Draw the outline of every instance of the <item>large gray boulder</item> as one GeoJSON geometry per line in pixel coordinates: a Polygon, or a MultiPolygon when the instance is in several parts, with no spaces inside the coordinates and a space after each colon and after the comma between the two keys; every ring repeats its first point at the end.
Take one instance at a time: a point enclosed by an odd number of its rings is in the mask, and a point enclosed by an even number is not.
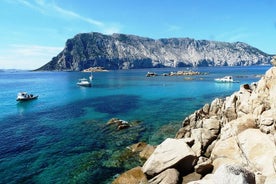
{"type": "Polygon", "coordinates": [[[222,165],[222,166],[218,168],[218,170],[214,173],[213,178],[214,184],[255,184],[255,177],[254,173],[251,172],[238,165],[222,165]]]}
{"type": "Polygon", "coordinates": [[[265,180],[264,184],[275,184],[276,182],[276,175],[272,175],[272,176],[267,177],[265,180]]]}
{"type": "Polygon", "coordinates": [[[177,139],[167,138],[166,140],[159,145],[157,147],[153,153],[145,163],[142,168],[142,171],[149,176],[154,176],[169,168],[175,168],[179,170],[181,172],[188,172],[192,170],[196,160],[196,156],[195,154],[187,144],[184,139],[177,139]]]}
{"type": "Polygon", "coordinates": [[[222,165],[226,163],[243,165],[244,166],[255,172],[257,172],[264,176],[269,176],[275,174],[275,167],[276,149],[274,141],[272,136],[263,133],[258,129],[249,128],[235,136],[233,136],[226,139],[221,139],[218,141],[213,149],[211,157],[213,161],[214,169],[215,170],[222,165]]]}
{"type": "Polygon", "coordinates": [[[268,135],[263,133],[258,129],[247,129],[238,135],[238,139],[240,148],[247,159],[250,165],[249,166],[253,169],[251,170],[256,170],[262,174],[262,175],[267,176],[275,174],[275,167],[276,149],[275,144],[273,138],[268,135]]]}

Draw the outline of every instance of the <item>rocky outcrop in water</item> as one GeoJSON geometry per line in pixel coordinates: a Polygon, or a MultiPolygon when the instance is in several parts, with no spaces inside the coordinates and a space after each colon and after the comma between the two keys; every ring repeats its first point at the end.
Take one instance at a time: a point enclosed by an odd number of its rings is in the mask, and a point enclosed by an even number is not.
{"type": "Polygon", "coordinates": [[[80,71],[92,67],[102,67],[106,69],[124,69],[143,68],[164,67],[209,66],[243,66],[264,64],[268,64],[271,58],[271,56],[253,47],[241,42],[230,43],[204,40],[197,40],[189,38],[178,38],[158,39],[158,40],[131,35],[119,34],[106,35],[93,32],[91,33],[85,33],[76,35],[74,38],[67,40],[64,50],[55,57],[48,63],[37,70],[55,70],[80,71]]]}
{"type": "MultiPolygon", "coordinates": [[[[152,179],[161,176],[164,178],[170,177],[170,174],[166,174],[168,169],[175,169],[178,177],[177,180],[173,179],[171,183],[208,184],[248,183],[253,184],[271,183],[276,183],[276,80],[276,67],[272,66],[258,82],[250,84],[245,84],[241,85],[240,90],[223,99],[218,98],[196,111],[185,119],[182,124],[174,139],[169,138],[159,145],[145,163],[141,169],[148,179],[148,183],[152,183],[152,179]],[[187,178],[195,175],[193,179],[187,178]]],[[[172,174],[175,179],[176,175],[172,174]]]]}

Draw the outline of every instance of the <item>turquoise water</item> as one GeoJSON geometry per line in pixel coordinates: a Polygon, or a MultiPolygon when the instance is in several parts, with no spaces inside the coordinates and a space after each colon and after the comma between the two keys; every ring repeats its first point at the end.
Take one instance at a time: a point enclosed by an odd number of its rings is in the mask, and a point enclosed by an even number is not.
{"type": "MultiPolygon", "coordinates": [[[[171,71],[176,71],[175,69],[130,70],[95,73],[92,88],[79,87],[75,84],[79,78],[88,77],[89,73],[73,72],[0,72],[0,100],[1,104],[0,119],[0,183],[109,183],[115,175],[142,163],[138,160],[130,157],[126,147],[139,141],[144,141],[154,145],[160,143],[167,137],[173,137],[181,125],[182,120],[191,113],[217,97],[224,97],[238,90],[240,85],[244,83],[250,83],[260,80],[256,75],[264,74],[269,67],[241,67],[199,68],[193,70],[209,73],[207,75],[191,76],[194,80],[185,80],[185,76],[161,77],[144,77],[149,70],[160,74],[171,71]],[[106,121],[115,117],[131,122],[133,126],[128,129],[118,131],[113,127],[106,126],[106,121]],[[21,103],[15,101],[17,93],[23,90],[40,96],[37,100],[21,103]],[[214,82],[214,78],[221,77],[231,75],[241,83],[219,84],[214,82]]],[[[186,70],[186,68],[179,68],[178,70],[186,70]]]]}

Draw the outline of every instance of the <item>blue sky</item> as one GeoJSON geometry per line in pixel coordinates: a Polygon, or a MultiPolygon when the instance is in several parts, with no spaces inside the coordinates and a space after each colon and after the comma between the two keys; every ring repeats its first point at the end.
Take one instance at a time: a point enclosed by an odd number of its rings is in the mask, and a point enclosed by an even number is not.
{"type": "Polygon", "coordinates": [[[1,25],[0,32],[1,37],[0,46],[0,68],[5,69],[15,68],[20,69],[35,69],[47,63],[64,48],[66,40],[79,33],[92,32],[99,32],[105,34],[119,33],[130,34],[157,39],[161,38],[182,37],[188,37],[196,39],[200,39],[230,42],[242,41],[269,54],[276,54],[276,0],[264,0],[260,1],[244,0],[130,0],[0,0],[0,21],[1,25]]]}

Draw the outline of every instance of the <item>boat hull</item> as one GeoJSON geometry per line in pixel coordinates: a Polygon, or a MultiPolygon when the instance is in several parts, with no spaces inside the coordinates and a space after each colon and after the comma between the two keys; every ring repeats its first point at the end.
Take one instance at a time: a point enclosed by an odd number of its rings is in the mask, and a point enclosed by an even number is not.
{"type": "Polygon", "coordinates": [[[91,83],[87,84],[83,84],[77,83],[78,86],[87,87],[91,87],[92,86],[91,83]]]}
{"type": "Polygon", "coordinates": [[[23,101],[21,102],[26,101],[34,100],[38,98],[38,96],[32,96],[34,97],[24,98],[17,98],[16,101],[23,101]]]}
{"type": "Polygon", "coordinates": [[[232,76],[226,76],[222,78],[218,78],[214,79],[216,81],[214,82],[223,83],[235,83],[239,81],[234,81],[232,76]]]}

